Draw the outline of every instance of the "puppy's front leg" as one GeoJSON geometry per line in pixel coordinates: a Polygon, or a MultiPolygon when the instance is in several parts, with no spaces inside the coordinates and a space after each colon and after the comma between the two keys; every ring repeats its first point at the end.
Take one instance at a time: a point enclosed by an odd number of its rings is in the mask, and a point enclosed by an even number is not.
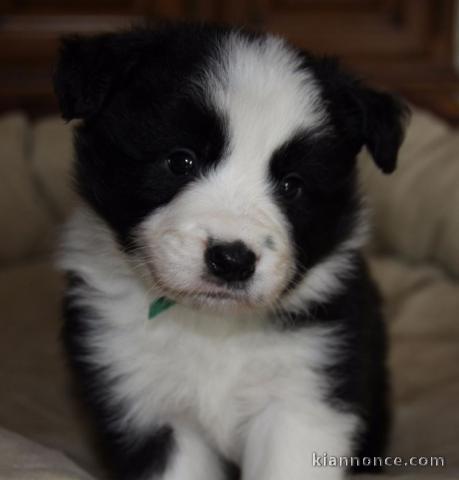
{"type": "Polygon", "coordinates": [[[338,412],[322,404],[318,404],[312,407],[305,405],[303,409],[297,406],[293,409],[282,405],[271,405],[252,421],[248,429],[242,467],[244,480],[317,480],[315,479],[338,480],[344,478],[344,470],[337,467],[318,466],[313,459],[314,453],[321,456],[326,452],[330,456],[347,456],[351,454],[351,439],[357,424],[355,416],[338,412]]]}
{"type": "Polygon", "coordinates": [[[160,480],[224,480],[224,475],[223,464],[217,453],[211,447],[200,434],[187,426],[179,425],[174,427],[174,450],[172,453],[169,464],[160,480]]]}
{"type": "Polygon", "coordinates": [[[135,442],[129,444],[124,442],[116,442],[112,445],[111,454],[115,455],[114,464],[119,466],[114,475],[121,480],[224,480],[224,467],[223,463],[218,455],[198,432],[191,427],[181,424],[170,424],[143,440],[139,439],[135,442]]]}

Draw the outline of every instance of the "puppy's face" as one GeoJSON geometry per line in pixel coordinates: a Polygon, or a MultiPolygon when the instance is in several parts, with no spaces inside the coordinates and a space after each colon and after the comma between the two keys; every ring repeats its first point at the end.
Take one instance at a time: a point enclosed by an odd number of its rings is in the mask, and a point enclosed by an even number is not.
{"type": "MultiPolygon", "coordinates": [[[[69,39],[64,46],[56,74],[56,88],[65,118],[83,117],[84,121],[77,134],[77,179],[82,195],[113,229],[124,250],[145,265],[151,282],[160,293],[185,304],[221,310],[264,309],[305,300],[327,263],[327,259],[357,247],[361,234],[359,202],[355,187],[355,156],[366,143],[380,168],[389,173],[395,166],[396,154],[402,138],[401,118],[404,109],[390,96],[365,89],[327,60],[318,60],[294,50],[279,39],[200,27],[179,27],[155,32],[146,30],[89,39],[69,39]]],[[[332,276],[340,272],[326,271],[332,276]]]]}

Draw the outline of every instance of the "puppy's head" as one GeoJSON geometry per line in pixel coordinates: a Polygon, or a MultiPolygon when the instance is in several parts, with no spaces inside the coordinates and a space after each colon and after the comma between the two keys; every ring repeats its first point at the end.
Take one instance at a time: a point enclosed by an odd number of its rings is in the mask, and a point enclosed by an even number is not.
{"type": "Polygon", "coordinates": [[[394,170],[403,132],[404,107],[390,95],[371,90],[340,70],[334,61],[317,58],[294,49],[275,37],[202,26],[180,26],[154,30],[143,29],[91,38],[74,37],[64,40],[55,76],[55,89],[65,119],[84,119],[76,134],[77,165],[76,173],[80,194],[113,230],[125,252],[142,260],[147,265],[151,281],[162,294],[184,303],[220,309],[267,308],[289,303],[299,305],[331,285],[344,263],[340,256],[358,246],[361,228],[355,180],[355,157],[365,145],[379,168],[387,174],[394,170]]]}

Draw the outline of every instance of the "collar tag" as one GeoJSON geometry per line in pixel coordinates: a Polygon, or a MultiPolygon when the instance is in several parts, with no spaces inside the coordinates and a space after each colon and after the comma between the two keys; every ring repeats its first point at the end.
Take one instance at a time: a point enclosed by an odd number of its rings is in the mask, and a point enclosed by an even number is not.
{"type": "Polygon", "coordinates": [[[174,305],[175,303],[174,301],[169,299],[165,297],[160,297],[151,303],[149,309],[148,315],[148,319],[151,319],[155,317],[164,311],[168,309],[174,305]]]}

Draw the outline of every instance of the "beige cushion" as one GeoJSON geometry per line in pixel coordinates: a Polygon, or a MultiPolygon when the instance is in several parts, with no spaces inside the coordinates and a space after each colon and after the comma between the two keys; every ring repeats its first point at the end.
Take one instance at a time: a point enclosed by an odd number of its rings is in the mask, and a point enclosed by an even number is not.
{"type": "Polygon", "coordinates": [[[380,287],[384,298],[391,340],[390,362],[394,402],[396,406],[394,428],[390,452],[394,455],[406,456],[417,455],[442,455],[447,457],[449,468],[459,472],[459,384],[459,325],[458,321],[459,303],[459,285],[435,267],[425,266],[416,267],[387,257],[374,257],[371,262],[372,272],[380,287]]]}
{"type": "Polygon", "coordinates": [[[373,211],[374,241],[377,249],[394,252],[416,261],[439,262],[446,270],[459,275],[459,134],[431,115],[420,111],[416,111],[400,154],[399,167],[393,175],[385,176],[379,173],[369,158],[364,154],[361,159],[363,186],[368,195],[370,205],[373,211]]]}
{"type": "Polygon", "coordinates": [[[19,435],[0,428],[0,478],[14,480],[89,480],[92,478],[67,457],[57,450],[50,449],[29,440],[19,435]]]}
{"type": "Polygon", "coordinates": [[[72,136],[73,124],[65,123],[62,119],[53,116],[41,119],[34,124],[32,130],[32,139],[33,149],[31,155],[32,168],[38,185],[48,203],[49,207],[59,222],[67,218],[75,202],[75,196],[72,189],[71,162],[73,157],[72,136]]]}
{"type": "Polygon", "coordinates": [[[80,411],[80,403],[76,401],[72,391],[60,343],[62,279],[49,262],[43,261],[34,261],[20,266],[16,266],[0,270],[0,381],[1,388],[0,401],[0,426],[24,435],[47,446],[56,447],[78,461],[82,465],[94,468],[92,444],[80,411]]]}
{"type": "Polygon", "coordinates": [[[53,224],[53,220],[43,200],[36,189],[34,176],[31,171],[29,159],[30,152],[33,147],[31,143],[31,132],[29,124],[23,115],[14,113],[0,118],[0,263],[10,263],[23,258],[29,257],[44,249],[49,240],[53,224]]]}

